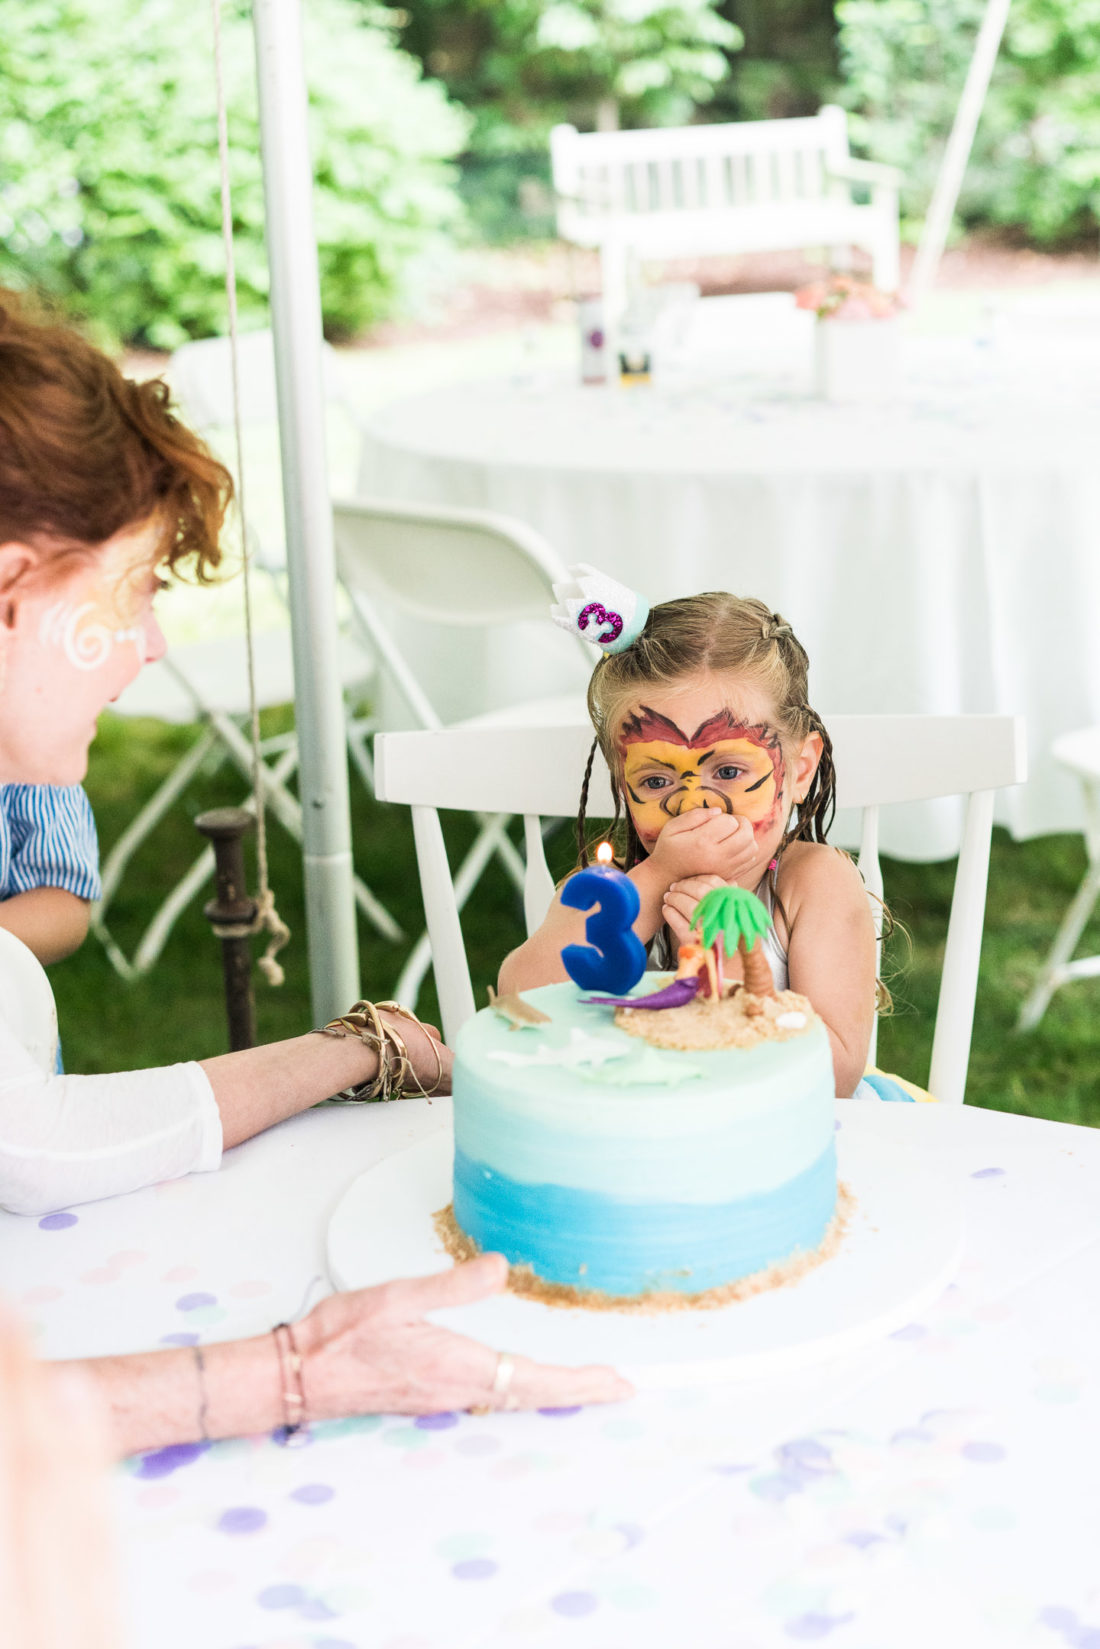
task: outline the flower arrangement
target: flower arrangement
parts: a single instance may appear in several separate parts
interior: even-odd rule
[[[827,279],[799,289],[795,295],[797,307],[814,311],[819,320],[837,319],[854,323],[895,318],[905,305],[899,293],[882,291],[866,279],[840,273],[830,275]]]

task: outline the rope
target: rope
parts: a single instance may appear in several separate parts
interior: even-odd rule
[[[264,767],[260,746],[260,727],[255,678],[252,602],[250,575],[251,556],[245,506],[245,484],[238,351],[237,302],[229,163],[227,111],[223,71],[221,0],[212,0],[222,223],[230,342],[233,412],[238,484],[237,493],[241,540],[252,759],[252,775],[257,827],[258,899],[256,917],[243,931],[249,934],[265,931],[270,935],[269,943],[257,965],[271,986],[282,985],[286,974],[275,958],[291,937],[289,929],[278,913],[268,878],[267,842],[263,784]]]

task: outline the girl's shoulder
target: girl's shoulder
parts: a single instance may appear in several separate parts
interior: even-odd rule
[[[835,898],[859,896],[866,899],[866,892],[858,867],[848,853],[827,843],[796,841],[782,853],[777,873],[777,889],[793,920],[800,900],[825,895]]]

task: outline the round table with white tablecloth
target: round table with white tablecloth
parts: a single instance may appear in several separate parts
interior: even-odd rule
[[[812,397],[810,338],[794,324],[781,334],[700,337],[650,386],[602,388],[546,376],[459,385],[388,405],[363,432],[359,478],[361,493],[490,508],[520,517],[544,533],[565,561],[587,560],[640,587],[652,601],[718,586],[761,596],[790,619],[810,653],[813,702],[832,712],[1012,712],[1027,717],[1032,778],[1000,801],[999,816],[1019,837],[1081,825],[1075,785],[1046,756],[1056,734],[1100,718],[1100,653],[1093,640],[1100,613],[1100,341],[1087,337],[909,337],[904,340],[904,387],[896,401],[881,405],[832,405]],[[887,848],[918,859],[955,850],[951,821],[919,815],[885,828]]]
[[[903,1152],[929,1152],[944,1183],[963,1187],[967,1247],[956,1281],[932,1306],[888,1337],[805,1370],[686,1390],[646,1392],[615,1408],[493,1415],[375,1416],[311,1426],[300,1450],[268,1438],[163,1447],[125,1463],[113,1483],[131,1649],[609,1649],[613,1648],[783,1649],[824,1640],[840,1649],[939,1644],[977,1649],[1085,1649],[1100,1628],[1095,1556],[1100,1500],[1092,1440],[1100,1423],[1100,1324],[1093,1306],[1100,1283],[1100,1132],[963,1106],[876,1105],[867,1116]],[[312,1110],[227,1153],[224,1168],[35,1220],[0,1212],[3,1289],[32,1322],[41,1355],[64,1358],[260,1334],[324,1290],[326,1222],[359,1171],[449,1126],[450,1101],[408,1100],[395,1105]]]

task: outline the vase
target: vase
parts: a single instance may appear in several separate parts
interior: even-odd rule
[[[894,318],[854,321],[818,318],[815,328],[815,394],[830,402],[880,402],[894,398],[898,393],[901,375],[899,322]]]

